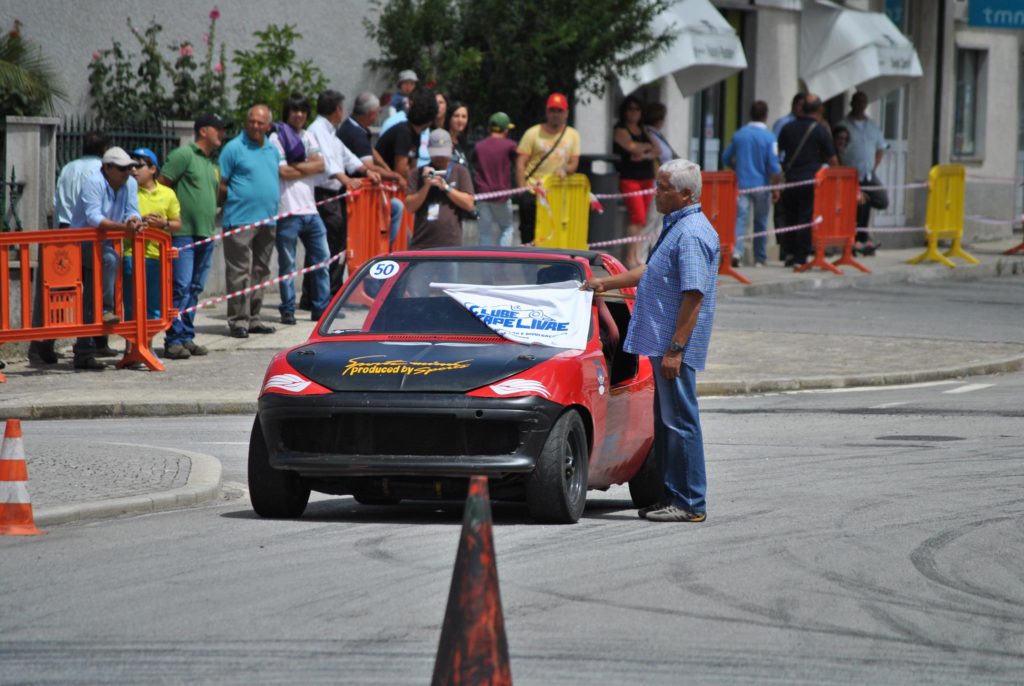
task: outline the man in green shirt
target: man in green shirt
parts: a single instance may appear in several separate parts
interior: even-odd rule
[[[161,171],[159,182],[174,189],[181,208],[181,229],[172,236],[172,245],[177,248],[214,235],[219,187],[219,170],[213,158],[222,144],[227,122],[210,113],[202,113],[194,122],[195,142],[169,152]],[[180,311],[195,306],[204,287],[210,269],[213,252],[213,243],[204,244],[181,250],[173,265],[173,306]],[[175,319],[165,335],[165,356],[171,359],[186,359],[193,355],[207,355],[207,348],[195,343],[194,313],[185,313]]]

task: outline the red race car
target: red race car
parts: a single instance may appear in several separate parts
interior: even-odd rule
[[[503,323],[536,330],[566,328],[540,311],[501,311],[467,307],[440,284],[488,288],[561,286],[625,270],[615,258],[598,252],[532,248],[456,248],[395,253],[370,261],[346,284],[305,344],[277,353],[266,372],[250,440],[248,474],[252,508],[263,517],[298,517],[304,512],[311,491],[352,496],[362,504],[392,504],[404,499],[463,499],[470,475],[488,475],[493,499],[525,501],[534,520],[557,523],[576,523],[584,509],[587,491],[628,482],[633,503],[640,508],[654,503],[662,496],[662,478],[654,457],[652,412],[654,384],[649,360],[625,352],[622,347],[632,308],[631,292],[595,297],[577,327],[579,348],[517,342],[493,325]]]

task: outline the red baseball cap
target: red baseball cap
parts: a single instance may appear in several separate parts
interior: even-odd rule
[[[557,93],[551,93],[548,98],[546,107],[547,109],[568,110],[568,103],[565,94]]]

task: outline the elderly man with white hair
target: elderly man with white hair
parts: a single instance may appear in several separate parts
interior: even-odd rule
[[[706,473],[696,388],[696,372],[704,369],[714,316],[720,250],[718,236],[701,209],[701,173],[698,164],[677,158],[660,167],[655,184],[656,209],[664,215],[663,228],[645,264],[622,274],[590,280],[581,287],[600,293],[607,290],[638,286],[636,301],[624,347],[627,352],[649,356],[655,375],[655,455],[664,475],[665,492],[662,501],[639,511],[639,517],[658,522],[703,522],[706,518]]]

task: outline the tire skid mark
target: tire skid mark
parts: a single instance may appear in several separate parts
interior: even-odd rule
[[[897,634],[917,645],[943,650],[947,652],[952,652],[948,646],[936,641],[924,633],[924,629],[904,618],[900,618],[875,602],[860,603],[861,608],[878,623],[889,628]]]
[[[743,626],[785,630],[802,633],[872,641],[888,644],[919,646],[919,644],[904,637],[813,622],[800,624],[792,623],[783,623],[703,612],[690,611],[676,607],[644,605],[611,600],[603,595],[599,598],[538,587],[518,585],[518,587],[563,600],[590,605],[595,604],[643,614],[677,618],[684,617],[696,620],[719,622]],[[943,642],[936,642],[931,646],[950,652],[982,656],[1024,659],[1024,651],[1012,651]]]
[[[988,590],[966,580],[957,579],[940,571],[936,557],[953,542],[968,534],[986,526],[1015,520],[1020,518],[1009,516],[1002,516],[968,523],[962,526],[928,538],[910,553],[910,559],[915,568],[928,579],[947,588],[989,601],[1024,608],[1024,600]]]
[[[851,598],[866,602],[883,602],[889,605],[898,606],[924,613],[943,612],[975,619],[990,619],[1019,624],[1022,620],[1019,614],[1008,613],[989,607],[980,610],[976,607],[955,604],[951,601],[942,605],[934,598],[917,597],[859,578],[837,572],[817,569],[812,567],[788,552],[788,559],[795,565],[804,571],[815,574],[824,580],[841,587],[852,594]]]

